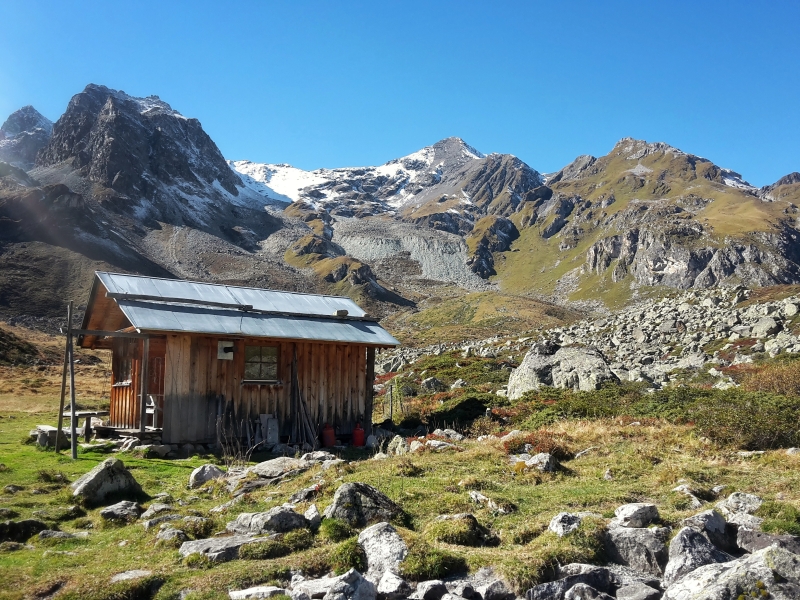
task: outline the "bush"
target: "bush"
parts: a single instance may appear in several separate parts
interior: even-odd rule
[[[533,447],[527,451],[531,454],[546,453],[552,454],[560,459],[572,458],[574,452],[569,449],[555,434],[547,431],[540,430],[535,432],[515,436],[502,443],[507,454],[518,454],[524,451],[526,446],[529,445]]]
[[[444,543],[466,546],[473,546],[496,545],[498,540],[484,528],[468,517],[463,518],[433,521],[425,529],[426,536],[432,540]]]
[[[208,569],[213,567],[213,562],[205,555],[201,553],[192,553],[185,557],[184,562],[185,566],[192,569]]]
[[[311,532],[307,529],[303,528],[304,529],[297,529],[289,532],[284,535],[281,541],[289,548],[291,552],[298,552],[311,547],[314,543],[314,538]]]
[[[764,392],[786,396],[795,397],[800,396],[800,361],[793,361],[787,364],[774,364],[766,366],[758,371],[746,375],[741,382],[742,388],[748,391],[759,392]]]
[[[367,567],[366,556],[362,548],[358,543],[357,537],[352,537],[340,543],[331,551],[329,559],[331,567],[337,575],[344,573],[353,568],[363,573]]]
[[[700,402],[696,402],[690,411],[699,433],[718,443],[748,450],[768,449],[800,445],[800,428],[797,417],[800,406],[800,398],[788,398],[760,392],[750,392],[738,390],[729,390],[724,394],[716,394]]]
[[[214,530],[215,524],[212,520],[206,519],[202,520],[194,520],[182,521],[180,528],[184,530],[187,534],[196,539],[201,539],[209,537]]]
[[[348,524],[341,520],[333,518],[330,519],[326,518],[321,523],[319,529],[319,534],[324,540],[332,542],[341,542],[353,536],[355,532]]]
[[[249,560],[263,560],[283,557],[291,553],[291,549],[282,541],[272,540],[262,542],[256,542],[243,545],[239,550],[239,558]]]
[[[467,563],[463,557],[450,552],[438,549],[423,540],[419,539],[412,542],[409,546],[408,554],[400,566],[401,575],[412,581],[423,581],[433,579],[439,579],[468,571]]]

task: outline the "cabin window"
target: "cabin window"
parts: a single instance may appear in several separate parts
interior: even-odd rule
[[[278,348],[275,346],[245,346],[245,359],[244,380],[248,382],[274,382],[278,381]]]

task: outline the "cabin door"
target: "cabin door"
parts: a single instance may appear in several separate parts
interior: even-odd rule
[[[162,428],[164,419],[163,415],[165,380],[165,360],[166,344],[164,339],[155,338],[151,338],[149,351],[147,392],[148,396],[147,407],[149,425],[156,428]]]

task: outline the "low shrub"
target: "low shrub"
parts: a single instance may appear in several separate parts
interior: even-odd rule
[[[314,538],[311,532],[307,529],[303,528],[304,529],[297,529],[289,532],[284,535],[281,541],[289,548],[291,552],[298,552],[311,547],[314,543]]]
[[[800,410],[800,398],[788,398],[760,392],[750,392],[739,390],[729,390],[724,394],[716,394],[694,404],[690,412],[699,433],[718,443],[748,450],[768,449],[800,445],[800,428],[797,417]]]
[[[433,547],[427,542],[421,539],[416,539],[410,543],[407,556],[400,564],[401,575],[412,581],[423,581],[433,579],[439,579],[468,571],[467,561],[463,557],[453,553]]]
[[[63,472],[43,469],[37,472],[37,480],[44,483],[48,483],[64,485],[70,482],[67,477]]]
[[[193,569],[208,569],[214,566],[214,563],[205,555],[201,553],[192,553],[185,557],[183,562],[186,567]]]
[[[322,539],[332,542],[341,542],[353,536],[354,530],[345,522],[341,520],[333,518],[326,518],[321,523],[319,529],[319,534]]]
[[[498,539],[470,518],[465,518],[442,520],[432,522],[425,529],[425,536],[434,541],[451,544],[474,547],[487,545],[496,546]]]
[[[213,532],[215,528],[215,524],[214,521],[207,519],[199,520],[190,519],[182,521],[179,527],[187,533],[187,534],[196,539],[203,539],[209,537]]]
[[[413,463],[411,459],[407,457],[403,457],[394,465],[398,475],[405,477],[415,477],[421,474],[424,470]]]
[[[518,454],[523,452],[527,452],[531,454],[548,453],[553,455],[560,459],[572,458],[574,452],[566,446],[562,438],[551,432],[543,430],[515,436],[503,442],[503,446],[507,454]]]
[[[744,390],[756,392],[764,392],[786,396],[795,397],[800,396],[800,361],[795,360],[789,363],[768,365],[757,371],[749,373],[742,378],[741,385]]]
[[[329,561],[331,567],[337,575],[344,573],[352,568],[364,573],[367,567],[366,556],[362,548],[358,543],[357,537],[354,536],[336,545],[331,552],[329,556]]]
[[[267,541],[250,543],[242,546],[239,550],[239,558],[247,560],[263,560],[283,557],[291,553],[291,548],[281,541],[273,540]]]

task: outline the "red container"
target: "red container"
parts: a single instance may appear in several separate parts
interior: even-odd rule
[[[352,436],[353,445],[357,447],[363,447],[365,444],[365,430],[361,426],[359,422],[353,431]]]
[[[322,433],[322,441],[324,447],[331,447],[335,446],[335,433],[334,429],[330,425],[326,423],[323,428]]]

